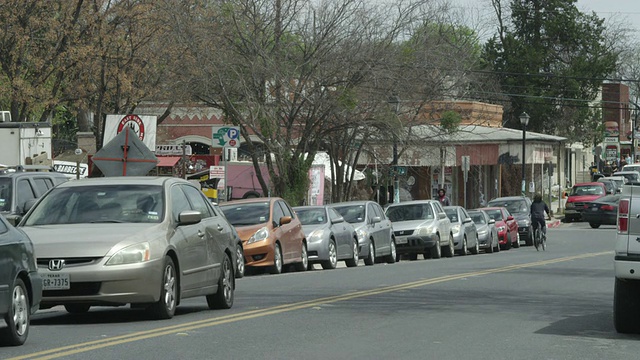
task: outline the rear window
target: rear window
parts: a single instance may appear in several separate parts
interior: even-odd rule
[[[586,186],[574,186],[571,191],[570,196],[575,195],[575,196],[598,195],[604,195],[605,193],[604,189],[602,186],[594,185],[590,185]]]

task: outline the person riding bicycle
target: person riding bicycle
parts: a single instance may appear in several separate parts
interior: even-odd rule
[[[546,239],[546,225],[545,218],[551,221],[550,215],[550,211],[546,203],[542,199],[541,194],[535,194],[533,203],[530,205],[531,220],[534,231],[539,225],[543,235]],[[547,217],[544,216],[546,211]]]

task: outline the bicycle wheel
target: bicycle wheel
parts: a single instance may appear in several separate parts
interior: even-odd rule
[[[534,245],[537,251],[539,251],[540,241],[540,232],[538,228],[537,227],[534,231]]]
[[[541,243],[543,251],[546,251],[546,235],[541,234]]]

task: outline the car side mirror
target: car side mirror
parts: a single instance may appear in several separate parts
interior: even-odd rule
[[[332,220],[332,223],[335,224],[341,223],[344,222],[344,218],[340,216],[341,217],[338,217]]]
[[[201,213],[199,211],[187,210],[186,211],[182,211],[178,216],[178,225],[189,225],[198,223],[201,221],[202,217]]]
[[[292,219],[292,217],[290,216],[284,216],[279,219],[279,224],[280,226],[291,223]]]
[[[488,223],[488,224],[492,225],[490,224],[495,224],[496,221],[494,219],[490,219]]]
[[[371,223],[374,224],[381,222],[381,218],[378,216],[376,216],[372,218]]]
[[[464,224],[472,222],[472,219],[470,218],[465,218],[463,221],[463,223],[466,223]]]
[[[438,219],[446,219],[447,217],[448,216],[444,213],[440,213],[438,217],[440,218]]]
[[[515,219],[514,218],[512,215],[510,215],[507,217],[507,221],[511,221]]]

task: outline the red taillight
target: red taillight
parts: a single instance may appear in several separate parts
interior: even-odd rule
[[[601,209],[605,211],[613,211],[616,209],[611,205],[604,205],[600,207],[602,208]]]
[[[629,204],[629,199],[621,199],[619,203],[618,210],[618,217],[617,226],[618,232],[623,233],[628,233],[628,226]]]

